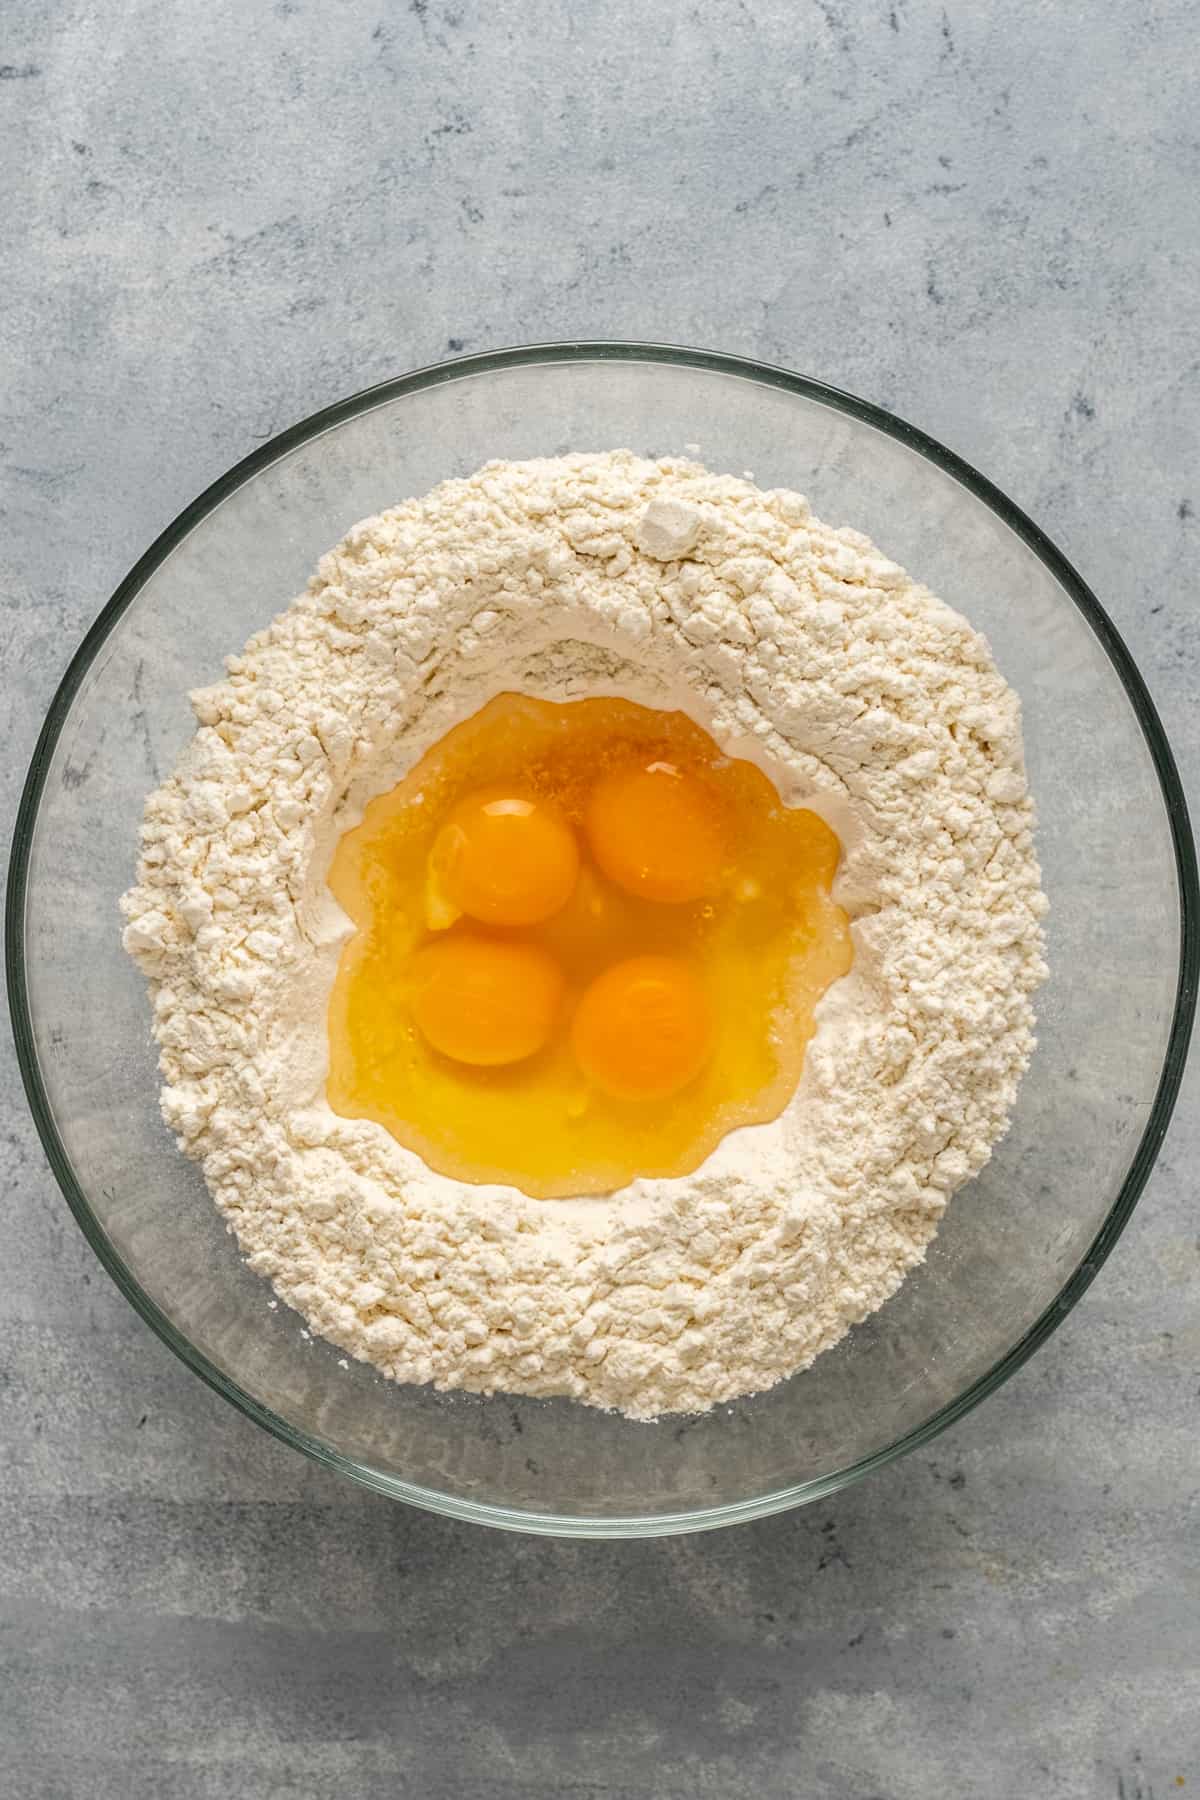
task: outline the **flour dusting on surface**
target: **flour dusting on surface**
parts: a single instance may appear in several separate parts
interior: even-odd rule
[[[1017,705],[980,635],[856,532],[821,525],[801,497],[677,461],[614,453],[490,466],[359,524],[322,561],[307,591],[228,663],[225,680],[192,696],[199,728],[175,772],[147,801],[137,885],[124,899],[126,946],[151,981],[166,1120],[203,1174],[249,1262],[318,1333],[399,1381],[573,1398],[641,1418],[703,1410],[790,1376],[884,1302],[923,1255],[951,1193],[982,1168],[1006,1123],[1033,1045],[1031,995],[1043,977],[1040,888]],[[375,1123],[338,1118],[325,1102],[326,1004],[348,925],[324,883],[336,840],[453,725],[508,689],[555,701],[606,693],[689,713],[727,752],[757,761],[790,804],[814,807],[839,831],[846,854],[833,894],[853,920],[855,967],[823,1000],[800,1087],[779,1120],[732,1133],[694,1174],[581,1201],[534,1201],[513,1190],[438,1177]]]

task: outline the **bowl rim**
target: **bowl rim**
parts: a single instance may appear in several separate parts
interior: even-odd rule
[[[92,1249],[127,1300],[176,1355],[225,1399],[277,1438],[364,1486],[442,1515],[505,1529],[550,1536],[625,1538],[703,1530],[766,1516],[828,1495],[936,1437],[1019,1369],[1076,1304],[1115,1245],[1151,1172],[1176,1102],[1193,1025],[1200,968],[1200,884],[1186,801],[1174,757],[1150,694],[1125,644],[1095,595],[1060,550],[1013,501],[954,452],[884,408],[819,380],[753,359],[684,346],[634,341],[582,339],[497,349],[432,364],[370,386],[318,411],[267,440],[211,484],[168,525],[126,575],[84,636],[54,694],[32,756],[17,813],[6,899],[5,956],[9,1004],[18,1061],[31,1112],[52,1172]],[[280,1416],[233,1380],[190,1341],[142,1286],[108,1237],[75,1175],[56,1125],[38,1060],[26,978],[26,912],[30,851],[51,759],[84,674],[137,594],[186,535],[236,490],[283,456],[336,425],[388,402],[454,380],[530,365],[597,361],[670,364],[749,380],[817,402],[897,439],[959,482],[1018,535],[1075,603],[1105,651],[1130,701],[1157,774],[1173,843],[1180,915],[1179,967],[1171,1027],[1152,1106],[1125,1180],[1098,1233],[1056,1297],[1012,1347],[959,1394],[888,1445],[829,1474],[721,1506],[642,1515],[540,1513],[473,1500],[400,1480],[349,1457]]]

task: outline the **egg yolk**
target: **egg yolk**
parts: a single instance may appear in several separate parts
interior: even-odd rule
[[[570,896],[579,872],[579,855],[573,831],[555,806],[502,785],[468,795],[454,808],[433,843],[426,908],[430,928],[440,929],[462,914],[489,925],[509,927],[536,924],[558,911]]]
[[[583,1075],[605,1093],[619,1100],[663,1100],[676,1093],[698,1075],[710,1056],[713,1034],[711,1010],[702,981],[688,964],[673,957],[648,955],[624,960],[602,973],[583,993],[571,1026],[571,1045]]]
[[[563,975],[549,954],[535,946],[464,933],[443,938],[419,948],[412,960],[412,1014],[418,1029],[432,1048],[460,1063],[482,1067],[520,1062],[544,1047],[552,1033],[564,991]]]
[[[435,1171],[463,1182],[510,1184],[539,1199],[606,1194],[638,1178],[670,1179],[695,1169],[729,1131],[776,1118],[796,1089],[821,996],[852,964],[848,917],[831,897],[841,850],[833,829],[812,810],[787,806],[761,768],[729,756],[690,718],[610,697],[555,704],[504,693],[445,735],[394,789],[377,797],[336,846],[327,880],[353,928],[342,949],[329,1003],[327,1101],[341,1117],[373,1120]]]
[[[662,903],[679,904],[698,900],[716,891],[725,855],[717,800],[698,778],[666,760],[656,759],[639,766],[616,769],[599,782],[589,799],[585,818],[589,846],[601,871],[626,892]]]

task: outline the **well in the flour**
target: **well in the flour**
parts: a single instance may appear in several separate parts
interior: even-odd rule
[[[812,811],[787,807],[759,767],[725,755],[688,717],[606,697],[560,704],[505,694],[447,733],[336,847],[328,883],[356,929],[343,951],[329,1006],[329,1104],[343,1117],[375,1120],[437,1172],[466,1181],[504,1183],[544,1199],[614,1192],[640,1177],[675,1178],[695,1170],[728,1131],[776,1118],[796,1090],[818,1001],[852,961],[847,917],[830,896],[840,854],[836,834]]]

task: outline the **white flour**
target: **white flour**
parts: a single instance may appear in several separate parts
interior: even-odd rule
[[[1040,889],[1016,703],[979,635],[855,532],[821,526],[801,498],[670,459],[650,463],[623,452],[490,467],[360,524],[323,560],[307,592],[228,663],[228,678],[192,698],[200,726],[176,773],[147,801],[138,884],[125,899],[127,947],[151,980],[167,1120],[205,1178],[252,1266],[322,1335],[400,1381],[571,1397],[639,1417],[700,1409],[763,1388],[802,1367],[888,1298],[923,1254],[951,1192],[982,1167],[1005,1124],[1032,1045],[1030,996],[1043,976]],[[636,1184],[605,1199],[547,1202],[438,1177],[375,1124],[339,1119],[324,1101],[326,1003],[347,925],[324,884],[334,842],[451,725],[511,688],[553,700],[606,692],[688,712],[730,752],[757,760],[790,802],[814,806],[838,829],[847,853],[834,895],[854,918],[854,970],[825,997],[799,1092],[777,1122],[733,1133],[692,1177]]]

